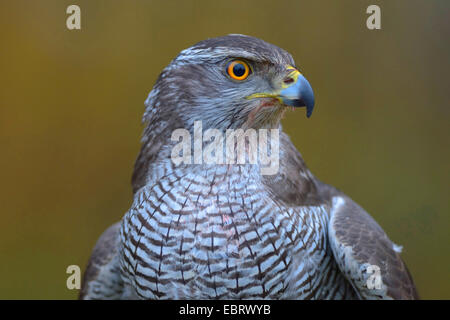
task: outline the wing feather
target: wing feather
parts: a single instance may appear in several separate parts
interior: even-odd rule
[[[328,236],[334,257],[342,273],[351,283],[362,299],[419,299],[418,295],[411,276],[399,253],[400,247],[392,242],[383,230],[369,214],[347,196],[333,196],[328,232]]]
[[[94,248],[84,275],[79,298],[82,299],[120,299],[123,294],[123,282],[120,273],[117,251],[118,247],[118,237],[121,224],[119,222],[109,227],[101,236],[94,247]]]

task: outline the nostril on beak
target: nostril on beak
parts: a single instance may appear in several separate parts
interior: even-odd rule
[[[287,77],[282,81],[286,84],[290,84],[295,81],[294,80],[294,79],[290,77]]]

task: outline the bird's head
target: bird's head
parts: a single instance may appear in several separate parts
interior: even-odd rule
[[[228,35],[223,37],[204,40],[183,51],[163,70],[146,102],[147,109],[143,119],[150,122],[165,119],[177,119],[169,122],[178,127],[192,129],[194,121],[202,121],[203,129],[213,128],[221,130],[241,128],[277,128],[282,115],[288,107],[306,107],[307,117],[311,115],[314,105],[314,96],[310,84],[297,68],[291,55],[283,49],[256,38],[242,35]]]

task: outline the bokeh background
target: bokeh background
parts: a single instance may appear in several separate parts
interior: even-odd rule
[[[231,33],[242,33],[262,38],[290,51],[313,87],[316,95],[316,108],[312,118],[306,119],[303,109],[290,114],[284,120],[284,126],[311,169],[319,178],[343,190],[372,214],[395,242],[404,245],[403,255],[417,284],[421,297],[427,299],[450,299],[449,100],[449,40],[450,36],[449,1],[350,1],[140,1],[132,0],[10,1],[2,0],[0,6],[1,59],[0,100],[0,299],[73,299],[79,292],[66,289],[66,266],[76,264],[85,267],[93,245],[104,229],[122,217],[132,201],[130,179],[142,130],[141,119],[145,99],[159,73],[179,51],[203,39]],[[381,7],[382,30],[371,31],[366,28],[366,7],[374,3]],[[77,3],[81,8],[82,30],[69,31],[66,27],[66,7]]]

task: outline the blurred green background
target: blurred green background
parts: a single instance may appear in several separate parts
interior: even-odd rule
[[[423,299],[450,298],[449,103],[450,1],[260,1],[75,1],[16,1],[0,1],[1,60],[0,116],[0,298],[51,299],[74,299],[79,292],[66,289],[66,266],[76,264],[84,268],[93,246],[104,229],[122,217],[132,201],[130,179],[142,129],[141,120],[145,99],[159,73],[179,51],[203,39],[231,33],[242,33],[262,38],[288,50],[312,85],[316,96],[316,109],[311,119],[306,119],[304,110],[286,114],[284,126],[311,169],[319,178],[343,190],[374,216],[393,241],[404,246],[403,254]],[[66,6],[76,3],[81,7],[82,30],[69,31],[66,27]],[[371,31],[366,28],[366,8],[370,3],[381,6],[382,30]]]

